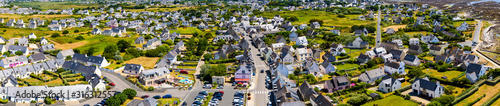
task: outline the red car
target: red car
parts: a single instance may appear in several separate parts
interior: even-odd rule
[[[218,91],[222,94],[224,94],[224,91]]]
[[[148,98],[150,96],[148,95],[144,95],[140,98]]]
[[[116,85],[114,83],[110,83],[107,85],[114,86]]]

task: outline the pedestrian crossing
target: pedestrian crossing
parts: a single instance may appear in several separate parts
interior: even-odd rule
[[[270,92],[266,90],[264,91],[253,91],[253,94],[266,94],[266,95]]]

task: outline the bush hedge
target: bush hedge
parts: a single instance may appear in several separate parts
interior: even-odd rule
[[[73,79],[66,79],[67,82],[75,82],[77,80]]]
[[[475,99],[474,101],[469,102],[464,106],[471,106],[478,102],[480,100],[486,96],[484,95],[480,97]]]
[[[468,92],[464,93],[461,95],[456,97],[455,99],[451,104],[453,105],[459,102],[475,93],[475,92],[479,90],[477,89],[479,88],[475,87],[473,89]]]
[[[236,59],[223,59],[219,60],[209,60],[208,63],[213,64],[226,63],[232,62],[236,62]]]

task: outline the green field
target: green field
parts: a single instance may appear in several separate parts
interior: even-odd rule
[[[177,103],[179,104],[180,103],[180,99],[178,98],[167,98],[169,99],[161,98],[163,99],[158,99],[157,102],[158,102],[158,106],[163,106],[167,104],[168,104],[172,106],[173,106],[174,101],[179,101]]]
[[[418,106],[420,105],[412,101],[408,100],[404,100],[404,98],[401,98],[403,97],[392,95],[394,96],[390,96],[380,100],[378,100],[371,102],[367,103],[361,106],[372,106],[376,105],[385,106]]]
[[[133,37],[114,37],[103,35],[94,35],[86,38],[86,39],[84,40],[89,42],[85,44],[86,45],[76,48],[83,51],[86,50],[87,50],[92,47],[94,47],[96,48],[96,52],[92,55],[95,55],[102,54],[106,46],[110,45],[114,45],[115,44],[120,40],[125,40],[132,43],[132,41],[133,43],[136,37],[137,39],[137,36]]]
[[[59,10],[62,9],[79,8],[98,7],[98,4],[84,4],[80,3],[66,2],[17,2],[19,3],[14,3],[12,4],[17,5],[21,7],[32,7],[36,9],[36,8],[44,10],[53,9]]]
[[[296,16],[299,20],[295,22],[292,22],[293,25],[308,24],[310,19],[314,19],[314,18],[318,19],[322,19],[324,22],[323,26],[341,26],[350,27],[353,25],[365,25],[374,23],[377,21],[372,21],[368,20],[366,21],[355,20],[357,19],[359,15],[344,15],[347,17],[343,18],[338,18],[337,15],[323,11],[306,10],[303,10],[299,11],[284,11],[264,12],[262,16],[267,18],[271,18],[278,14],[282,16],[280,17],[285,17]]]

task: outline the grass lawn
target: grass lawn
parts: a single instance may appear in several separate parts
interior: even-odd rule
[[[78,49],[82,50],[80,51],[85,51],[92,47],[96,48],[96,52],[93,53],[93,55],[95,55],[102,54],[104,50],[105,47],[109,45],[113,45],[117,43],[120,40],[125,40],[128,42],[134,42],[134,41],[136,37],[114,37],[103,35],[95,35],[91,36],[86,37],[88,38],[83,37],[86,39],[84,40],[89,42],[82,46],[77,48]]]
[[[460,75],[461,74],[463,73],[460,71],[454,71],[456,70],[451,71],[439,72],[438,71],[434,69],[429,69],[427,72],[427,69],[423,69],[425,70],[422,70],[422,72],[427,73],[436,77],[442,78],[440,77],[444,76],[448,76],[446,77],[451,80],[451,79],[456,77]]]
[[[457,27],[461,25],[464,21],[459,21],[454,21],[453,24],[456,28]],[[474,21],[465,21],[466,22],[468,23],[466,24],[473,25],[477,23],[478,22]],[[473,29],[475,27],[469,27]]]
[[[158,99],[157,102],[158,102],[158,106],[163,106],[167,104],[167,103],[172,106],[174,102],[175,101],[179,101],[176,103],[180,104],[180,102],[181,102],[179,98],[171,98],[165,99],[167,98],[161,98],[163,99]]]
[[[338,70],[344,70],[357,69],[357,67],[361,66],[359,64],[355,64],[345,63],[347,64],[337,65],[336,66]]]
[[[9,19],[22,19],[26,22],[29,22],[30,19],[35,18],[39,18],[43,20],[46,20],[45,22],[45,24],[50,23],[50,21],[46,21],[49,20],[54,20],[70,18],[79,18],[82,16],[80,15],[65,15],[61,14],[45,15],[28,15],[12,14],[2,14],[1,13],[0,18]]]
[[[452,90],[453,94],[450,95],[457,96],[459,94],[461,94],[465,89],[466,91],[466,89],[458,87],[452,86],[454,87],[453,92]],[[445,88],[449,87],[447,86],[451,86],[453,85],[447,85],[441,84],[444,85]],[[456,92],[458,93],[455,93]]]
[[[179,65],[175,68],[186,69],[196,69],[196,66],[179,66]]]
[[[406,32],[404,33],[410,35],[421,34],[426,35],[430,32],[421,31],[417,31],[419,32]]]
[[[416,106],[420,105],[412,101],[408,100],[403,100],[405,99],[399,96],[394,96],[396,95],[392,96],[391,96],[384,98],[383,99],[370,102],[363,105],[361,106],[371,106],[375,105],[392,106]]]
[[[92,4],[74,3],[72,2],[19,2],[17,3],[12,3],[15,5],[19,5],[21,7],[33,7],[38,8],[43,10],[54,9],[58,10],[62,9],[77,8],[97,7],[98,7],[98,5],[94,3]]]
[[[459,106],[464,105],[474,100],[475,100],[481,96],[486,95],[485,97],[476,103],[475,104],[475,105],[479,105],[482,104],[488,100],[500,91],[500,84],[495,84],[497,85],[492,86],[485,84],[484,84],[480,87],[479,87],[478,91],[473,94],[467,98],[461,101],[457,104],[455,105]],[[494,106],[493,104],[492,106]]]
[[[357,58],[360,54],[364,54],[366,51],[366,49],[354,49],[344,48],[346,52],[350,57],[351,58]]]
[[[500,106],[500,99],[497,99],[496,101],[491,104],[491,106]]]
[[[7,39],[14,38],[19,38],[23,36],[27,36],[32,33],[33,33],[39,37],[40,37],[53,34],[55,32],[53,31],[44,31],[35,29],[23,28],[25,29],[17,28],[0,28],[0,35]]]
[[[178,7],[166,8],[156,8],[158,7],[143,9],[124,9],[128,12],[136,12],[149,11],[153,12],[168,11],[176,11],[181,9],[185,9],[194,8],[196,7],[184,7],[176,6]]]
[[[204,36],[205,32],[203,31],[202,31],[199,29],[195,27],[188,27],[184,28],[180,27],[175,30],[171,30],[170,29],[171,33],[176,32],[181,34],[190,35],[195,33],[196,32],[199,34],[203,34]]]
[[[281,14],[281,17],[285,17],[296,16],[299,20],[295,22],[292,22],[293,25],[308,24],[309,24],[309,20],[314,19],[314,18],[323,20],[323,26],[337,26],[350,27],[353,25],[362,25],[373,24],[377,21],[372,21],[368,20],[366,21],[354,20],[357,19],[359,15],[344,15],[347,17],[343,18],[338,18],[337,15],[323,11],[304,10],[300,10],[298,11],[280,11],[268,12],[264,12],[261,16],[268,18],[272,18],[273,17],[277,14]]]

